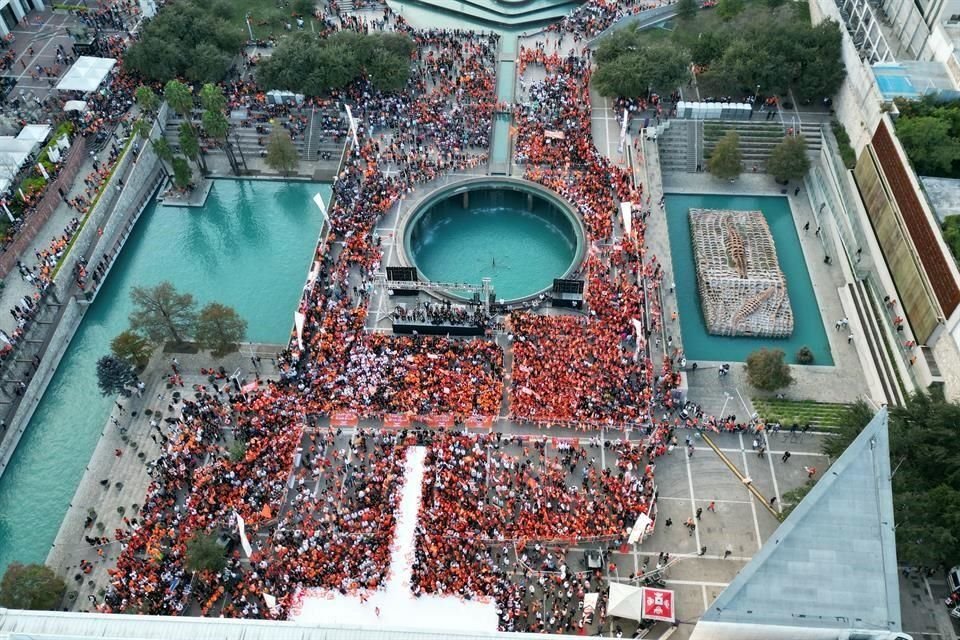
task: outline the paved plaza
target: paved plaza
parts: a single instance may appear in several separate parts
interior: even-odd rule
[[[829,462],[820,452],[823,434],[770,434],[768,451],[762,459],[753,449],[751,434],[710,434],[719,454],[693,432],[677,432],[682,437],[691,436],[695,452],[689,457],[681,447],[657,459],[655,474],[659,513],[655,533],[626,553],[616,546],[582,544],[567,554],[571,566],[577,566],[585,549],[600,548],[609,555],[604,570],[611,580],[629,582],[631,577],[655,566],[660,552],[668,552],[672,560],[665,574],[667,587],[676,590],[680,625],[674,636],[685,638],[707,606],[780,524],[767,507],[773,497],[775,510],[780,510],[783,494],[807,481],[806,467],[815,467],[820,475]],[[148,467],[159,451],[149,421],[177,416],[182,403],[173,402],[173,392],[180,391],[188,398],[194,385],[210,385],[209,379],[198,370],[215,362],[204,355],[157,354],[143,377],[146,387],[143,396],[124,400],[104,426],[103,437],[76,494],[48,562],[64,575],[78,595],[65,605],[77,610],[89,609],[88,595],[101,597],[109,579],[105,571],[115,563],[120,545],[90,546],[83,537],[104,535],[132,520],[149,482]],[[235,354],[222,363],[231,372],[238,370],[245,381],[256,373],[248,353],[262,353],[259,368],[265,378],[273,372],[270,355],[277,347],[262,346]],[[584,434],[556,429],[548,431],[502,421],[496,424],[496,432],[535,438],[580,438],[584,445],[590,441]],[[175,355],[178,359],[185,387],[168,388],[169,361]],[[603,468],[617,471],[616,457],[601,447],[594,450]],[[761,504],[730,466],[749,479],[768,503]],[[688,518],[695,518],[698,508],[703,510],[692,535],[683,525]],[[90,508],[104,526],[83,527]],[[353,431],[348,429],[337,437],[338,447],[345,447]],[[83,559],[92,562],[92,570],[86,574],[80,564]],[[125,442],[113,419],[117,419],[130,441]],[[783,451],[793,454],[787,464],[780,461]],[[630,624],[618,619],[613,624],[627,630]],[[503,451],[519,454],[515,445]],[[620,435],[604,433],[604,439]],[[628,432],[627,439],[639,437]]]
[[[834,364],[790,367],[795,380],[778,398],[848,404],[871,396],[863,370],[864,336],[834,329],[835,322],[852,314],[840,292],[848,282],[840,265],[823,259],[835,252],[831,226],[822,227],[806,185],[783,187],[757,171],[723,182],[705,173],[663,173],[656,136],[646,137],[640,123],[660,124],[652,110],[623,127],[621,109],[575,79],[592,68],[581,32],[507,34],[510,46],[497,49],[492,69],[471,69],[458,54],[474,45],[469,34],[443,35],[415,50],[423,86],[400,99],[367,86],[354,108],[363,142],[340,158],[321,238],[295,312],[297,337],[287,345],[243,344],[227,357],[157,350],[141,375],[142,390],[117,399],[45,562],[67,581],[64,610],[284,619],[318,626],[575,633],[608,637],[690,638],[696,623],[778,529],[793,491],[829,475],[831,460],[821,452],[832,434],[788,426],[758,429],[753,399],[773,397],[750,387],[743,362],[681,359],[684,345],[677,300],[697,293],[676,289],[664,201],[671,193],[785,197],[815,294],[813,308],[793,308],[793,314],[822,323]],[[502,172],[509,178],[535,181],[567,198],[583,223],[585,256],[575,275],[587,284],[586,309],[553,309],[544,297],[459,321],[425,315],[438,337],[394,335],[391,321],[399,303],[437,302],[431,293],[403,299],[386,290],[384,267],[399,264],[404,222],[437,188]],[[49,66],[76,18],[47,10],[17,32],[15,66],[8,71],[23,116],[47,99],[56,78],[33,78],[36,65]],[[607,583],[662,586],[675,592],[676,623],[658,622],[644,633],[632,619],[602,615],[585,615],[590,593],[606,594]],[[957,638],[941,603],[947,587],[936,577],[901,571],[904,631],[929,640]],[[231,552],[218,570],[193,570],[188,542],[210,532]],[[29,249],[40,252],[75,214],[61,203]],[[701,425],[729,419],[739,430],[683,429],[683,400],[702,408]],[[493,161],[498,114],[512,110],[505,162]],[[0,293],[0,305],[11,306],[33,287],[14,274]],[[649,514],[655,526],[638,544],[627,544],[628,529]],[[440,329],[479,329],[478,343],[455,339]],[[201,205],[210,184],[201,189],[169,204]],[[225,155],[210,157],[214,177],[230,174]],[[540,45],[544,57],[517,65],[518,55]],[[317,161],[300,166],[296,178],[319,175]],[[623,224],[619,204],[626,194],[636,201]],[[469,102],[461,99],[466,76],[477,83]],[[263,158],[250,158],[253,173],[270,173]],[[397,26],[377,9],[360,15]],[[77,174],[88,175],[96,158],[90,157]],[[84,191],[79,179],[68,198]]]

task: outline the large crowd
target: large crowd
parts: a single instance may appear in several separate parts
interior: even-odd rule
[[[575,206],[585,220],[590,248],[582,270],[588,314],[542,315],[526,311],[512,314],[506,327],[513,344],[513,378],[508,390],[513,420],[584,426],[639,425],[645,438],[631,443],[521,438],[498,433],[462,434],[441,429],[397,432],[361,429],[345,432],[322,426],[329,415],[347,411],[360,418],[449,414],[458,424],[476,416],[500,416],[505,384],[504,353],[493,339],[394,335],[365,331],[375,272],[381,269],[382,248],[373,231],[380,218],[417,185],[484,162],[496,100],[494,75],[497,37],[454,31],[414,31],[386,8],[382,24],[411,33],[417,45],[415,70],[405,91],[384,95],[360,80],[337,97],[355,104],[359,144],[351,147],[332,191],[330,236],[317,247],[315,272],[301,296],[302,331],[277,358],[280,380],[240,394],[223,387],[199,388],[174,417],[153,424],[165,449],[151,468],[152,482],[139,517],[114,533],[123,546],[102,610],[278,618],[290,616],[305,589],[317,588],[361,597],[385,584],[408,445],[416,443],[428,448],[411,588],[414,595],[439,594],[495,601],[502,630],[571,633],[583,628],[582,604],[585,593],[601,591],[602,572],[582,565],[581,543],[621,544],[641,513],[655,518],[654,460],[675,441],[674,424],[657,416],[670,410],[677,379],[670,356],[657,368],[648,356],[648,338],[661,320],[653,291],[661,274],[643,246],[645,207],[636,206],[631,234],[612,240],[620,201],[643,202],[642,188],[595,149],[590,132],[589,59],[575,49],[560,57],[535,48],[520,50],[521,68],[543,65],[547,78],[529,86],[536,103],[516,110],[516,159],[525,165],[525,176],[558,192]],[[241,518],[255,544],[248,563],[234,547],[223,570],[192,580],[186,566],[187,542],[199,532],[234,532]],[[243,103],[255,88],[233,86],[231,101]],[[444,305],[421,314],[446,318],[454,311]]]

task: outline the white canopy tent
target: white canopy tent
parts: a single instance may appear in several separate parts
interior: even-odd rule
[[[643,613],[643,589],[620,583],[612,582],[609,585],[609,593],[607,611],[609,615],[640,621]]]
[[[64,75],[56,87],[59,91],[78,91],[86,93],[96,90],[101,84],[116,64],[117,60],[113,58],[105,58],[89,56],[81,56]]]
[[[16,137],[10,136],[0,136],[0,192],[6,191],[23,166],[49,136],[52,129],[50,125],[26,125]]]

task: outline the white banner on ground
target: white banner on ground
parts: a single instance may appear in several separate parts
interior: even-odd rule
[[[628,543],[632,545],[642,542],[647,529],[652,522],[651,518],[645,513],[640,513],[630,532],[628,539]]]
[[[634,357],[634,361],[636,361],[641,347],[644,342],[643,331],[643,325],[639,320],[634,318],[631,322],[635,330],[636,338],[636,347]]]
[[[584,597],[583,604],[584,604],[581,617],[581,622],[583,625],[592,623],[594,614],[597,606],[600,594],[596,592],[592,592],[590,593],[586,593]]]
[[[252,548],[246,534],[244,521],[240,514],[235,511],[234,513],[237,520],[237,525],[241,543],[245,553],[248,558],[252,555]]]
[[[304,346],[302,341],[304,324],[305,324],[305,315],[299,311],[295,313],[295,324],[297,336],[298,346],[300,350],[304,350]]]
[[[620,206],[621,211],[622,223],[625,231],[625,235],[629,238],[631,236],[632,226],[632,214],[633,202],[622,202]]]

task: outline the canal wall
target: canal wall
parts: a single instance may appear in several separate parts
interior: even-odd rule
[[[86,296],[74,283],[75,266],[83,259],[93,268],[99,259],[109,251],[112,255],[111,265],[136,221],[162,178],[159,158],[144,137],[136,135],[125,144],[122,155],[104,189],[103,193],[91,211],[71,250],[54,279],[53,286],[61,296],[62,304],[41,344],[39,364],[8,424],[8,430],[0,446],[0,479],[6,469],[65,352],[99,287]],[[155,123],[149,138],[160,137],[159,125]],[[96,284],[92,277],[88,279],[91,286]]]

